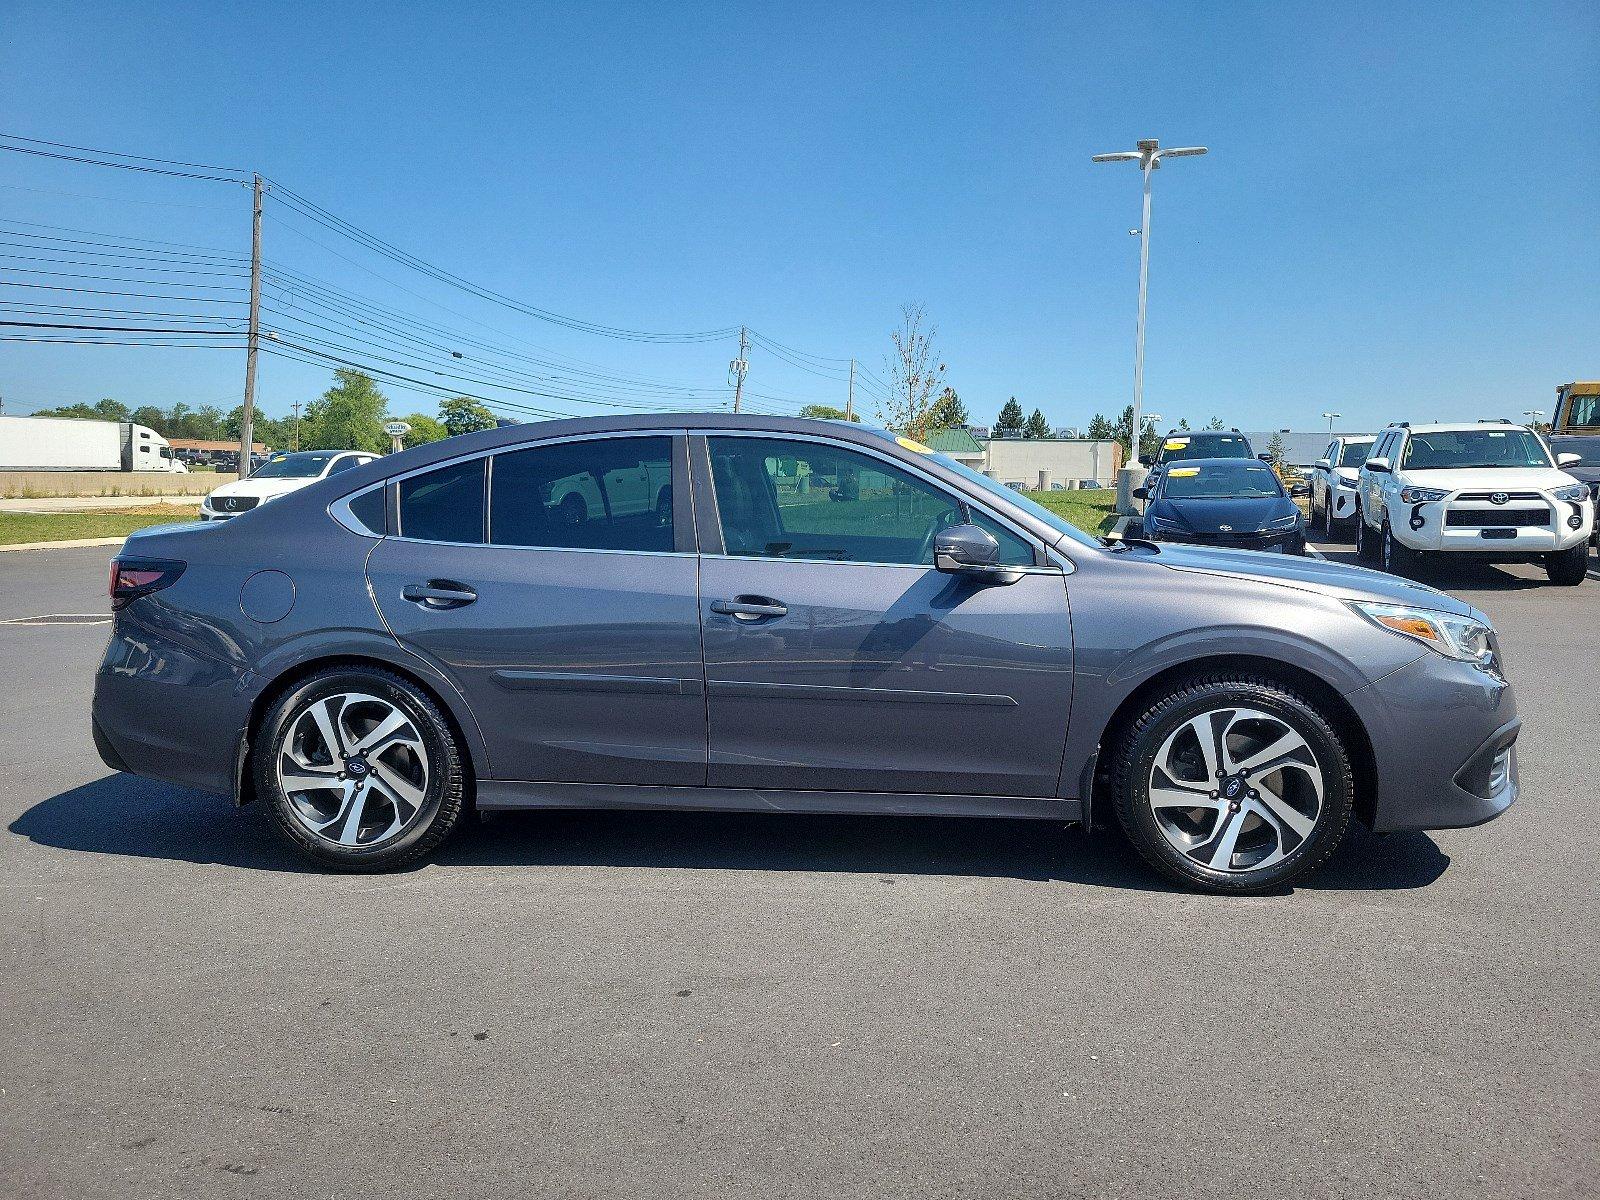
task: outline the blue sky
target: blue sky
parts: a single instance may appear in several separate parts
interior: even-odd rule
[[[11,9],[0,59],[0,126],[26,136],[260,170],[357,225],[482,284],[584,320],[657,332],[748,324],[810,354],[859,358],[879,375],[900,304],[921,301],[936,323],[949,378],[977,420],[990,420],[1009,394],[1063,426],[1129,400],[1137,261],[1138,171],[1091,162],[1142,137],[1211,147],[1209,157],[1173,162],[1156,177],[1146,404],[1169,419],[1317,429],[1331,407],[1353,428],[1399,419],[1512,415],[1549,404],[1556,383],[1600,373],[1600,9],[1580,4],[731,5],[35,5]],[[451,321],[444,304],[497,344],[539,347],[623,373],[718,389],[733,344],[648,345],[575,334],[413,277],[270,205],[266,257],[419,316]],[[248,250],[248,200],[243,190],[0,154],[0,217]],[[237,403],[243,353],[0,344],[0,388],[9,412],[108,395],[131,403]],[[794,401],[842,402],[843,382],[805,373],[757,349],[748,386]],[[259,394],[273,415],[327,387],[325,370],[267,359]],[[390,388],[395,412],[431,411],[433,402]],[[304,239],[306,234],[411,290],[402,291]]]

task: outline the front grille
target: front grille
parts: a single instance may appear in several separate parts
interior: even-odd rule
[[[211,506],[214,511],[236,513],[251,510],[259,504],[259,498],[251,496],[228,496],[224,497],[212,497]]]
[[[1478,501],[1483,502],[1490,501],[1493,496],[1503,494],[1510,500],[1535,501],[1545,499],[1540,493],[1531,491],[1514,491],[1500,492],[1479,491],[1475,492],[1462,492],[1455,498],[1460,501]]]
[[[1549,509],[1461,508],[1453,508],[1446,511],[1445,522],[1446,527],[1547,527],[1550,523]]]

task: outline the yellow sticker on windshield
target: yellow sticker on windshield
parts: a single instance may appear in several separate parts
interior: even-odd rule
[[[1182,468],[1184,467],[1175,467],[1168,470],[1169,477],[1176,477],[1183,478],[1196,476],[1200,473],[1200,469],[1196,467]]]
[[[929,447],[911,439],[903,436],[897,436],[896,441],[900,446],[915,453],[931,455],[936,452]]]
[[[1165,441],[1163,449],[1168,450],[1178,450],[1187,446],[1190,442],[1190,438],[1173,438]]]

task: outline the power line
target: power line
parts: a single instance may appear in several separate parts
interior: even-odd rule
[[[180,178],[242,184],[245,173],[232,168],[211,166],[96,149],[30,138],[8,133],[0,133],[0,139],[30,143],[30,145],[10,145],[0,140],[0,149],[40,157]],[[200,168],[196,170],[178,170],[173,167]],[[127,158],[135,161],[114,161]]]

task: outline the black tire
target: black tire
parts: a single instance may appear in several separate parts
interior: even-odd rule
[[[1415,578],[1419,572],[1422,564],[1422,554],[1406,546],[1393,536],[1391,525],[1386,517],[1382,527],[1380,544],[1382,564],[1386,572],[1408,578]]]
[[[1586,541],[1562,551],[1545,554],[1545,566],[1549,580],[1554,584],[1564,586],[1577,586],[1584,581],[1588,574],[1589,546]]]
[[[1273,679],[1245,674],[1198,676],[1180,685],[1178,690],[1154,702],[1129,726],[1112,751],[1113,804],[1121,828],[1142,857],[1164,876],[1198,889],[1223,894],[1250,894],[1285,888],[1318,868],[1333,854],[1345,836],[1353,806],[1354,778],[1349,756],[1338,733],[1315,703]],[[1270,715],[1296,731],[1311,750],[1320,771],[1323,796],[1311,831],[1280,860],[1253,870],[1216,870],[1180,852],[1163,832],[1149,801],[1150,783],[1156,756],[1169,737],[1186,723],[1208,711],[1231,707],[1247,707]]]
[[[264,717],[250,757],[257,798],[270,815],[274,828],[297,853],[321,865],[347,871],[366,872],[393,870],[430,853],[449,836],[460,820],[466,805],[463,756],[450,724],[436,703],[407,679],[379,667],[330,668],[302,680],[274,702]],[[420,804],[397,834],[373,845],[340,846],[316,835],[303,823],[293,802],[281,786],[277,768],[287,739],[303,714],[320,701],[347,693],[362,693],[391,705],[408,717],[426,752],[428,768]]]
[[[1325,502],[1322,508],[1323,516],[1323,530],[1326,535],[1331,538],[1336,534],[1336,528],[1341,522],[1337,520],[1334,514],[1334,504]]]
[[[1358,561],[1371,562],[1378,558],[1379,552],[1376,539],[1366,523],[1364,512],[1358,504],[1355,513],[1355,548]]]

